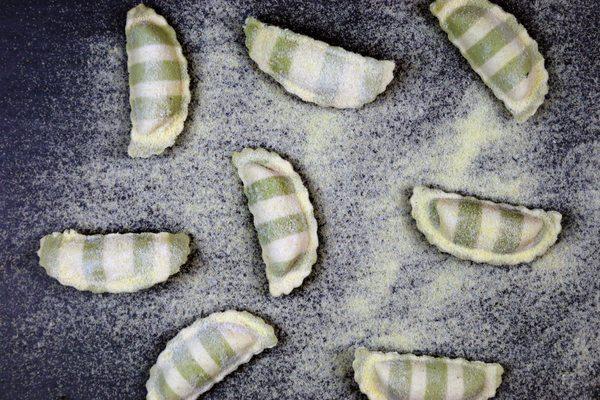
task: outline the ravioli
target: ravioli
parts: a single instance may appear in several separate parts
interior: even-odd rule
[[[317,258],[316,250],[318,246],[317,225],[307,190],[304,186],[300,177],[293,169],[290,163],[284,160],[278,154],[261,149],[245,148],[242,152],[233,154],[233,162],[244,185],[244,189],[262,250],[262,256],[266,266],[266,272],[271,295],[276,296],[289,293],[295,288],[301,285],[303,281],[310,273]]]
[[[505,105],[518,122],[523,122],[533,115],[543,102],[548,90],[548,74],[544,66],[544,59],[538,50],[538,45],[528,34],[524,27],[518,23],[514,16],[505,12],[499,7],[486,0],[438,0],[431,4],[431,11],[438,18],[442,28],[448,35],[451,42],[457,47],[486,84]]]
[[[63,233],[56,232],[45,236],[41,239],[38,253],[40,264],[50,276],[58,280],[61,284],[74,287],[79,290],[85,290],[98,293],[107,292],[115,293],[136,291],[164,281],[170,276],[178,272],[182,264],[186,262],[189,252],[189,236],[184,233],[138,233],[97,235],[85,236],[73,230],[68,230]]]
[[[152,9],[141,4],[127,12],[126,31],[132,130],[128,153],[132,157],[148,157],[162,153],[168,147],[172,146],[182,130],[188,114],[188,107],[190,100],[189,79],[186,61],[174,30],[169,26],[166,20]]]
[[[561,228],[561,214],[553,211],[531,210],[524,207],[498,203],[458,195],[424,187],[415,187],[411,198],[412,216],[416,221],[418,229],[425,235],[428,241],[444,251],[462,259],[498,265],[511,265],[528,262],[545,253],[549,247],[555,243]]]
[[[355,373],[355,380],[359,385],[361,391],[371,400],[485,400],[494,397],[501,382],[501,377],[504,371],[501,365],[461,359],[435,358],[427,356],[417,356],[410,354],[372,352],[364,348],[356,349],[353,365]]]
[[[240,366],[249,361],[251,357],[278,344],[273,328],[261,319],[247,312],[230,310],[222,313],[215,313],[194,323],[181,331],[167,343],[165,350],[160,354],[156,363],[150,370],[150,377],[146,384],[147,392],[147,400],[175,400],[179,399],[194,400],[201,394],[207,392],[211,387]]]
[[[358,108],[372,101],[385,90],[392,79],[395,66],[394,61],[380,61],[369,57],[365,57],[288,30],[265,24],[252,17],[247,17],[244,28],[246,38],[245,42],[250,58],[256,62],[259,68],[277,81],[289,92],[296,95],[305,101],[315,103],[321,106],[340,108]]]

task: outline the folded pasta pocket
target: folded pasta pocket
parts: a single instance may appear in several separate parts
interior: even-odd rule
[[[310,273],[317,258],[316,250],[318,246],[317,225],[307,190],[304,186],[300,177],[289,163],[276,154],[262,149],[247,149],[233,155],[233,162],[244,185],[244,189],[262,250],[262,256],[265,263],[270,292],[274,296],[288,294],[295,288],[301,285],[303,281]]]
[[[383,92],[392,79],[395,66],[394,61],[380,61],[369,57],[365,57],[288,30],[265,24],[252,17],[247,17],[244,28],[246,38],[245,42],[250,58],[256,62],[259,68],[277,81],[289,92],[296,95],[305,101],[336,108],[358,108],[372,101]]]
[[[356,349],[353,365],[356,381],[359,385],[361,392],[365,393],[370,400],[410,400],[414,399],[431,400],[485,400],[494,397],[501,382],[501,377],[504,371],[501,365],[459,359],[437,358],[407,354],[373,352],[363,348]]]
[[[172,146],[181,131],[188,114],[188,106],[190,101],[189,80],[186,61],[174,30],[168,24],[166,20],[152,9],[141,4],[127,12],[126,32],[132,129],[128,152],[131,157],[147,157],[161,153],[168,147]]]
[[[173,274],[177,273],[188,257],[190,239],[186,233],[155,233],[91,235],[83,235],[73,230],[68,230],[63,233],[53,233],[42,238],[38,254],[41,265],[50,276],[58,280],[61,284],[98,293],[103,292],[131,292],[146,288],[163,281]]]
[[[216,313],[199,320],[181,331],[167,343],[165,350],[159,355],[156,363],[150,370],[150,377],[146,384],[147,392],[147,400],[192,400],[206,392],[216,383],[260,352],[277,344],[277,340],[273,328],[261,319],[249,313],[230,310],[222,313]]]
[[[429,241],[443,251],[463,259],[498,265],[512,265],[531,261],[536,257],[545,253],[550,246],[554,244],[561,229],[561,214],[553,211],[531,210],[521,206],[515,206],[487,201],[424,187],[415,187],[411,198],[412,214],[417,223],[417,227]]]
[[[518,23],[515,18],[487,0],[438,0],[431,4],[431,11],[438,18],[442,28],[448,35],[449,39],[461,52],[473,68],[495,95],[500,99],[519,122],[525,121],[537,111],[548,91],[548,74],[544,66],[544,59],[538,50],[538,45],[528,34],[524,27]]]

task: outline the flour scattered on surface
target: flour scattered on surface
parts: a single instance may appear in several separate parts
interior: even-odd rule
[[[205,399],[361,399],[351,368],[353,348],[363,345],[376,349],[501,362],[510,371],[497,398],[585,398],[591,368],[598,359],[597,327],[598,259],[599,194],[598,189],[598,143],[591,124],[580,124],[582,118],[554,118],[576,90],[568,82],[581,79],[576,65],[555,57],[550,64],[551,91],[547,102],[528,123],[517,125],[446,40],[423,2],[381,6],[367,5],[355,14],[332,4],[215,2],[156,2],[156,6],[176,30],[190,64],[193,98],[186,127],[173,146],[158,157],[133,161],[126,154],[130,126],[123,23],[76,42],[86,48],[81,69],[61,71],[66,93],[32,123],[32,130],[43,126],[58,132],[48,143],[43,165],[17,183],[30,186],[32,195],[22,199],[10,234],[11,252],[0,259],[0,275],[14,296],[3,365],[20,365],[6,380],[23,397],[36,399],[35,385],[23,386],[23,382],[50,382],[45,398],[142,398],[149,369],[168,340],[197,318],[230,308],[250,310],[276,326],[281,344],[256,358],[211,390]],[[428,185],[492,200],[559,211],[565,215],[563,234],[548,254],[530,265],[501,268],[458,260],[429,245],[412,221],[408,200],[415,185]],[[246,55],[241,24],[249,14],[377,58],[395,59],[399,67],[387,92],[360,110],[332,110],[301,102],[260,71]],[[276,151],[291,162],[307,184],[319,224],[319,260],[302,287],[284,298],[270,298],[258,244],[240,182],[231,163],[231,152],[258,145]],[[191,235],[193,251],[187,266],[165,283],[132,295],[93,295],[62,286],[44,274],[34,255],[42,235],[71,228],[91,233],[183,230]],[[539,37],[546,35],[544,26],[565,3],[555,0],[547,7],[534,6]],[[553,53],[568,54],[561,41],[544,41]],[[561,84],[553,84],[559,71]]]

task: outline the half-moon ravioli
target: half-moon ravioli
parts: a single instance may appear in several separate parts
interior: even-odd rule
[[[500,385],[503,369],[501,365],[461,359],[435,358],[427,356],[417,356],[408,354],[373,352],[363,348],[356,349],[353,365],[355,373],[355,380],[359,385],[360,390],[372,400],[485,400],[494,397],[497,389]]]
[[[150,377],[146,384],[147,392],[147,400],[194,400],[241,365],[249,361],[251,357],[278,344],[273,328],[261,319],[247,312],[230,310],[222,313],[216,313],[197,321],[181,331],[167,343],[165,350],[160,354],[155,365],[150,370]]]
[[[515,206],[487,201],[420,186],[415,187],[411,198],[412,216],[416,221],[418,229],[426,236],[427,240],[443,251],[463,259],[498,265],[512,265],[531,261],[536,257],[545,253],[550,246],[554,244],[561,229],[561,214],[553,211],[531,210],[521,206]]]
[[[518,23],[514,16],[505,12],[499,7],[486,0],[438,0],[431,4],[431,11],[438,18],[442,28],[448,35],[451,42],[457,47],[486,84],[505,105],[519,122],[523,122],[533,115],[543,102],[548,90],[548,74],[544,66],[544,59],[538,50],[538,45],[528,34],[524,27]]]
[[[395,66],[394,61],[380,61],[369,57],[365,57],[288,30],[265,24],[252,17],[248,17],[245,22],[244,29],[246,37],[245,43],[251,59],[255,61],[260,69],[275,79],[289,92],[296,95],[305,101],[336,108],[358,108],[372,101],[383,92],[392,79]]]
[[[141,4],[129,11],[127,15],[126,31],[132,129],[128,152],[131,157],[147,157],[161,153],[168,147],[172,146],[181,131],[188,114],[188,106],[190,101],[189,78],[187,70],[187,63],[175,33],[164,18],[150,8]]]
[[[261,149],[246,148],[242,152],[233,154],[233,162],[244,185],[244,189],[262,250],[262,256],[266,266],[266,271],[271,295],[276,296],[287,294],[300,285],[309,274],[317,258],[316,250],[318,246],[317,225],[307,190],[304,186],[300,177],[293,169],[290,163],[282,159],[278,154]]]
[[[190,239],[186,233],[138,233],[95,235],[83,235],[73,230],[68,230],[63,233],[56,232],[45,236],[41,239],[38,253],[40,264],[50,276],[58,280],[61,284],[98,293],[105,292],[131,292],[146,288],[166,280],[170,276],[177,273],[188,257]]]

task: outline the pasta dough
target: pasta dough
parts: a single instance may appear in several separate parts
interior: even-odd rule
[[[497,389],[500,385],[503,368],[498,364],[490,364],[476,361],[470,362],[463,359],[434,358],[427,356],[418,356],[407,354],[372,352],[364,348],[356,349],[353,365],[355,373],[355,380],[359,385],[361,392],[365,393],[370,400],[484,400],[494,397]]]
[[[412,214],[420,231],[424,233],[429,242],[435,245],[443,251],[463,259],[499,265],[510,265],[532,261],[536,257],[545,253],[550,246],[554,244],[561,229],[561,214],[553,211],[534,210],[467,197],[423,187],[415,187],[411,198]]]
[[[146,288],[163,281],[173,274],[177,273],[188,257],[190,239],[186,233],[156,233],[92,235],[88,236],[80,234],[73,230],[68,230],[63,233],[54,233],[42,237],[38,253],[40,264],[50,276],[58,280],[61,284],[98,293],[105,292],[131,292]]]
[[[246,45],[250,58],[256,62],[259,68],[285,87],[287,91],[296,95],[305,101],[336,108],[358,108],[372,101],[383,92],[392,79],[395,66],[394,61],[381,61],[359,55],[294,32],[265,24],[250,16],[245,23],[244,30],[246,37]]]
[[[262,256],[265,263],[270,292],[274,296],[288,294],[295,288],[301,285],[305,277],[309,275],[317,257],[316,251],[318,244],[317,225],[307,191],[300,177],[289,163],[276,154],[262,149],[247,149],[233,155],[233,162],[244,185],[244,189],[262,250]]]
[[[150,8],[140,4],[127,13],[126,31],[132,129],[128,152],[131,157],[147,157],[161,153],[168,147],[172,146],[176,138],[182,130],[188,114],[188,106],[190,101],[189,80],[186,61],[174,30],[169,26],[165,19]]]
[[[165,350],[160,354],[156,363],[150,370],[150,377],[146,384],[147,392],[147,400],[175,400],[179,399],[194,400],[241,365],[249,361],[251,357],[278,344],[273,328],[261,319],[249,313],[230,310],[222,313],[216,313],[199,320],[181,331],[167,343]]]
[[[451,42],[456,45],[472,67],[505,105],[519,122],[523,122],[533,115],[543,102],[548,90],[548,74],[544,66],[544,57],[539,53],[537,43],[530,37],[524,27],[517,22],[515,18],[487,0],[438,0],[431,4],[431,11],[438,18],[442,28],[448,35]]]

